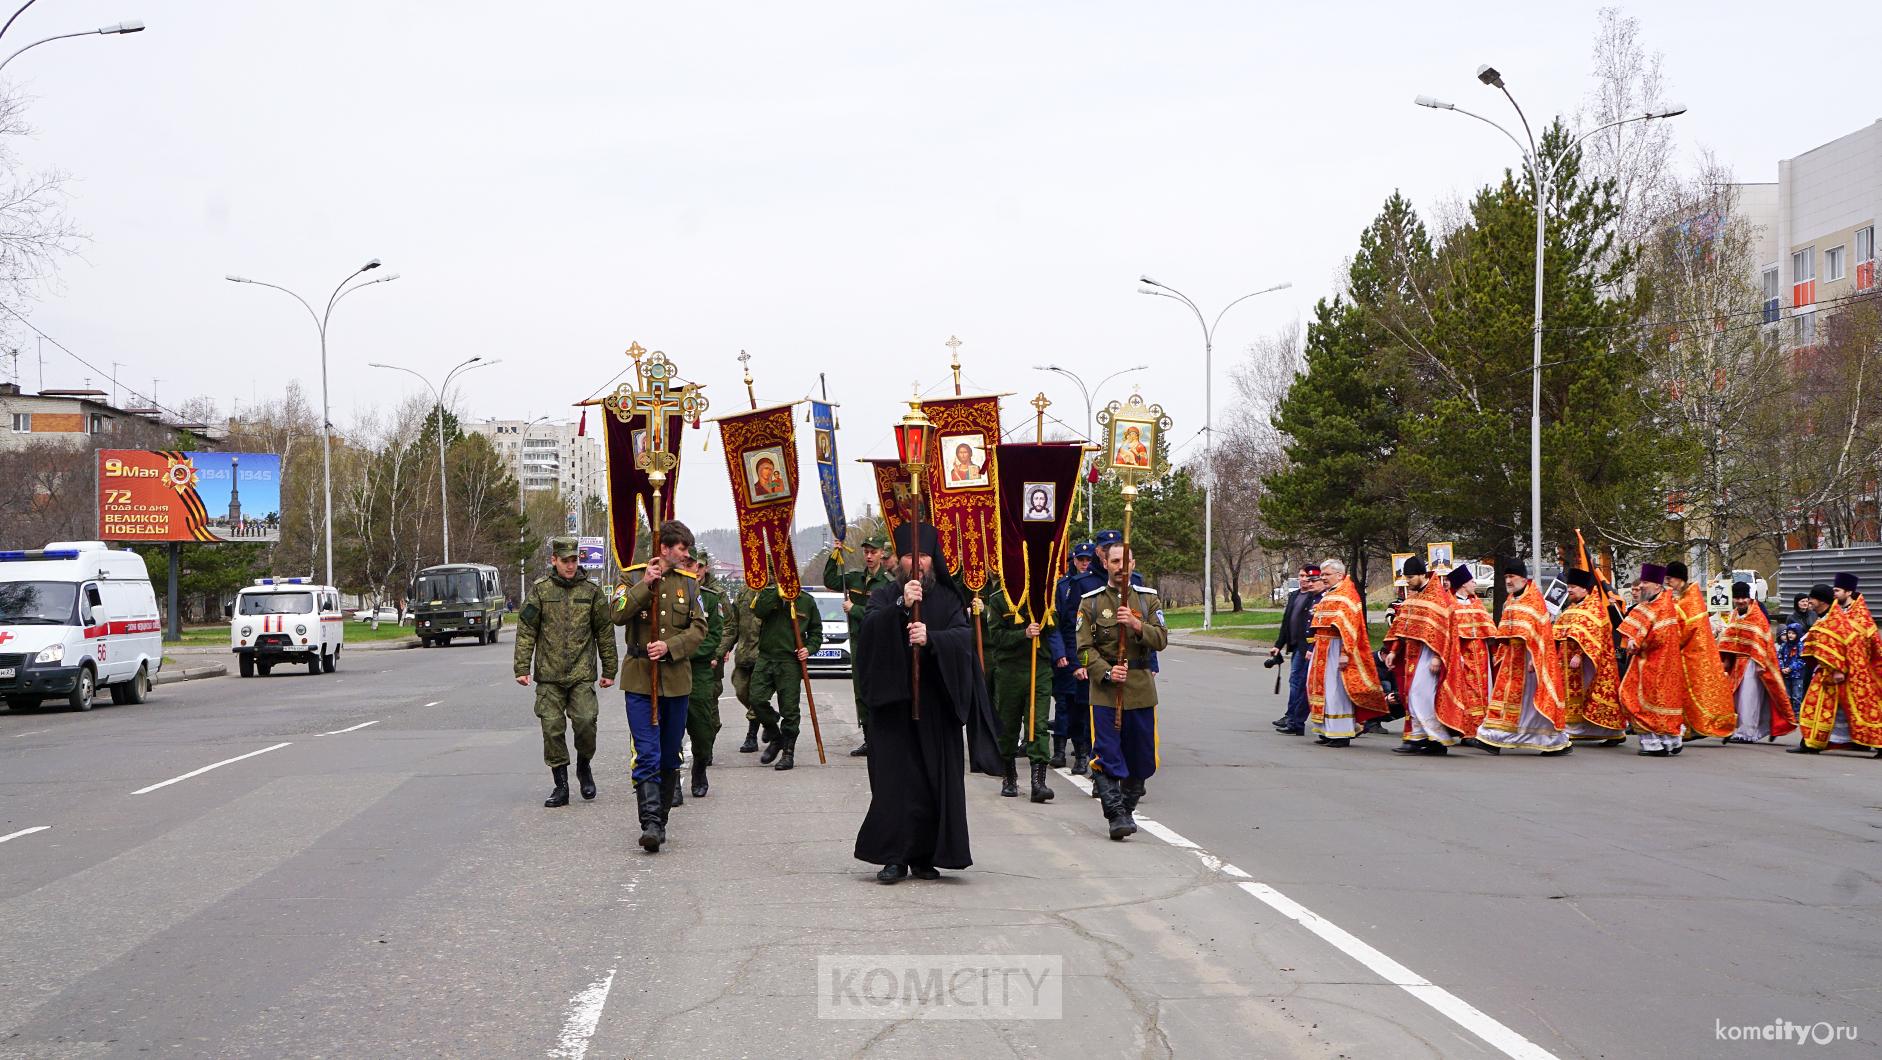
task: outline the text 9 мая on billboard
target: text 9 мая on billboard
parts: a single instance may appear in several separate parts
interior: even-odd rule
[[[100,450],[98,454],[99,537],[103,540],[155,542],[278,542],[281,523],[280,458],[276,454],[126,450]]]

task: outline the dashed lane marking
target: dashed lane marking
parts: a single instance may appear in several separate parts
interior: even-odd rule
[[[292,745],[290,740],[215,763],[134,791],[131,795],[142,795],[203,774],[215,769]]]
[[[1211,870],[1236,880],[1239,888],[1301,925],[1392,985],[1397,986],[1514,1060],[1559,1060],[1552,1054],[1480,1010],[1414,972],[1367,943],[1267,885],[1253,880],[1247,872],[1221,859],[1164,824],[1142,817],[1135,818],[1139,828],[1173,847],[1189,851]],[[1092,792],[1091,783],[1063,768],[1056,770],[1087,796]]]
[[[369,726],[378,724],[380,720],[374,720],[365,722],[339,730],[335,730],[323,733],[320,735],[335,735],[347,733],[359,730]]]
[[[51,827],[49,826],[34,826],[5,835],[0,835],[0,843],[2,843],[28,835],[47,830]]]

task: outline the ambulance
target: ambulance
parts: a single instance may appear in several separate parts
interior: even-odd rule
[[[230,609],[232,649],[237,656],[240,676],[268,675],[277,663],[299,663],[307,666],[309,674],[332,673],[337,667],[344,637],[344,617],[337,588],[313,583],[311,578],[263,578],[242,589]]]
[[[63,700],[72,710],[89,710],[98,688],[109,688],[114,704],[144,703],[162,664],[161,624],[155,594],[143,559],[134,552],[112,549],[102,541],[53,542],[42,549],[0,551],[0,694],[14,710],[33,710],[49,699]]]

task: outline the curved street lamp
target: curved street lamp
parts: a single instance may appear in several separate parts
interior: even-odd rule
[[[24,52],[45,43],[68,38],[96,35],[120,35],[141,32],[146,28],[142,20],[127,20],[119,23],[88,30],[56,35],[32,42],[20,48],[0,61],[0,70]]]
[[[1094,400],[1101,395],[1103,384],[1122,375],[1147,369],[1149,365],[1140,365],[1116,371],[1103,378],[1094,386],[1087,387],[1082,378],[1070,370],[1055,364],[1033,366],[1033,370],[1056,373],[1069,379],[1079,387],[1084,400],[1087,413],[1086,424],[1086,443],[1091,444],[1093,429]],[[1095,535],[1095,519],[1092,484],[1089,476],[1084,476],[1085,483],[1088,538]]]
[[[1416,96],[1414,104],[1431,109],[1452,111],[1483,122],[1503,133],[1517,148],[1531,170],[1536,221],[1532,369],[1532,399],[1530,461],[1531,497],[1531,563],[1542,564],[1541,439],[1541,386],[1545,239],[1548,184],[1554,173],[1541,155],[1525,114],[1509,92],[1498,70],[1486,64],[1475,73],[1480,83],[1501,91],[1515,110],[1524,130],[1527,146],[1508,129],[1493,120],[1427,95]],[[1670,105],[1659,110],[1613,121],[1593,128],[1572,139],[1557,158],[1565,156],[1594,134],[1629,123],[1676,117],[1688,109],[1683,105]]]
[[[364,273],[381,267],[381,260],[374,258],[350,274],[335,289],[328,302],[324,313],[316,313],[305,299],[290,289],[274,284],[235,275],[224,277],[230,282],[260,286],[283,292],[298,301],[308,311],[316,326],[320,341],[322,406],[322,434],[325,568],[327,585],[337,587],[334,581],[333,539],[330,448],[331,432],[327,361],[327,334],[329,320],[334,307],[342,298],[366,286],[398,279],[398,273],[390,274],[350,286],[353,280]]]
[[[1242,302],[1260,295],[1290,288],[1292,282],[1284,282],[1245,294],[1230,302],[1216,315],[1214,322],[1209,322],[1194,301],[1182,293],[1145,275],[1139,278],[1146,286],[1138,288],[1138,293],[1166,297],[1178,300],[1192,310],[1202,330],[1205,341],[1205,471],[1204,475],[1205,515],[1205,546],[1203,586],[1203,630],[1213,628],[1213,502],[1215,479],[1213,464],[1212,391],[1213,376],[1212,365],[1213,335],[1227,311]]]
[[[424,375],[411,368],[370,361],[369,367],[406,372],[416,377],[434,394],[436,415],[435,431],[438,441],[438,452],[440,483],[443,563],[450,563],[450,547],[446,477],[445,447],[443,438],[444,424],[445,398],[452,379],[461,372],[499,364],[501,359],[486,360],[480,356],[473,356],[453,367],[446,375],[441,386],[434,387]]]

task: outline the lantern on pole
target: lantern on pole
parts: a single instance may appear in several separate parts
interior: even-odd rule
[[[911,502],[911,545],[914,557],[912,574],[918,581],[921,577],[922,539],[920,532],[922,521],[921,487],[935,428],[923,411],[918,393],[909,403],[911,409],[894,428],[899,460],[908,477]],[[920,655],[918,647],[910,646],[911,683],[911,718],[920,719]],[[921,607],[918,601],[911,609],[911,622],[921,622]]]

